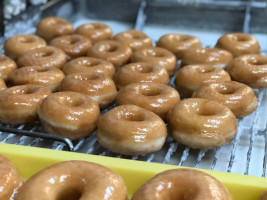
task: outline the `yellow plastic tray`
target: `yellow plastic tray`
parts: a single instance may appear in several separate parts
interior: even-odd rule
[[[138,187],[157,173],[170,169],[178,168],[177,166],[136,161],[123,159],[113,158],[77,153],[58,151],[46,149],[13,145],[7,144],[0,144],[0,153],[8,157],[16,166],[21,176],[26,179],[38,171],[48,166],[58,162],[69,160],[84,160],[97,163],[105,166],[115,171],[122,176],[127,186],[130,197]],[[232,195],[234,200],[259,200],[260,196],[267,188],[267,179],[258,177],[249,176],[219,172],[207,170],[201,170],[210,174],[220,180],[228,189]]]

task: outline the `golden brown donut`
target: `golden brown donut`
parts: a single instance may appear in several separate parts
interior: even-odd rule
[[[13,199],[14,195],[18,192],[17,191],[22,184],[23,182],[23,180],[19,175],[14,164],[8,159],[2,155],[0,153],[0,189],[1,187],[0,194],[0,199],[2,200],[6,200]]]
[[[0,79],[0,90],[6,89],[7,87],[3,79],[1,77]]]
[[[183,53],[182,60],[182,66],[188,65],[199,64],[207,64],[212,65],[217,68],[225,68],[227,64],[231,61],[233,57],[231,53],[225,50],[214,48],[191,48],[193,49],[189,49]]]
[[[91,57],[100,58],[112,63],[116,68],[120,67],[123,65],[124,65],[129,62],[132,54],[132,52],[131,48],[124,44],[120,42],[112,40],[102,40],[104,41],[100,41],[94,44],[93,47],[89,48],[87,55],[87,56]]]
[[[67,75],[78,73],[91,72],[89,73],[95,72],[104,74],[107,76],[112,78],[114,76],[115,72],[115,68],[112,63],[109,62],[102,59],[95,58],[89,57],[81,57],[72,60],[65,64],[62,70]]]
[[[33,84],[45,86],[53,92],[57,91],[57,89],[59,85],[65,76],[63,72],[59,69],[54,67],[50,67],[32,66],[28,66],[30,67],[26,67],[20,68],[14,71],[9,75],[9,79],[8,80],[11,85],[20,85]]]
[[[267,200],[267,191],[265,191],[262,195],[260,199],[261,200]]]
[[[16,200],[32,200],[36,199],[43,200],[61,200],[65,199],[76,200],[80,199],[89,200],[127,200],[127,189],[122,178],[117,174],[111,170],[103,166],[93,163],[85,161],[67,161],[58,163],[51,166],[40,171],[26,181],[24,185],[19,190]]]
[[[248,85],[253,88],[266,88],[267,86],[267,57],[262,55],[258,55],[252,54],[251,55],[247,55],[241,56],[232,60],[227,67],[227,70],[230,74],[233,80],[244,83],[244,84]]]
[[[111,39],[112,35],[112,30],[108,25],[101,23],[87,23],[78,27],[75,32],[84,36],[90,40],[93,44],[97,42],[102,40],[106,40]]]
[[[221,83],[216,83],[208,84],[203,86],[197,91],[193,92],[193,97],[197,98],[201,98],[213,100],[223,104],[229,108],[234,113],[237,118],[241,118],[252,113],[252,112],[256,110],[257,106],[257,98],[254,93],[254,92],[251,88],[244,84],[233,81],[229,81]]]
[[[131,200],[174,200],[178,199],[189,200],[232,200],[231,196],[227,189],[221,182],[210,175],[206,173],[199,171],[191,169],[175,169],[162,172],[158,174],[148,181],[136,191]]]
[[[6,81],[8,77],[8,76],[11,72],[17,68],[17,66],[15,62],[11,59],[3,55],[0,55],[0,78],[4,79]]]
[[[188,35],[178,34],[165,34],[167,35],[163,35],[159,40],[156,45],[157,47],[161,47],[166,49],[170,51],[174,54],[176,55],[177,59],[181,59],[184,52],[190,48],[201,48],[201,44],[200,40],[196,37]]]
[[[115,75],[114,80],[118,89],[120,89],[125,86],[134,83],[155,83],[168,84],[169,80],[169,78],[167,70],[159,65],[155,64],[140,62],[136,62],[138,63],[132,63],[124,66],[120,69],[119,69]]]
[[[6,40],[4,44],[5,55],[15,60],[21,55],[26,52],[30,50],[46,46],[46,41],[41,38],[35,35],[16,35]]]
[[[256,54],[260,53],[260,46],[257,40],[252,36],[248,34],[240,33],[229,33],[231,34],[222,35],[224,36],[220,37],[218,41],[217,40],[216,48],[219,48],[224,49],[232,53],[234,57],[236,57],[247,54]]]
[[[175,85],[180,94],[181,94],[185,97],[191,97],[194,91],[198,90],[200,87],[206,84],[213,83],[222,82],[231,80],[230,76],[227,72],[222,69],[216,68],[211,65],[205,65],[197,64],[195,65],[189,65],[184,67],[179,70],[175,78]]]
[[[120,90],[117,95],[116,100],[117,105],[132,104],[138,106],[155,113],[156,114],[162,118],[165,119],[168,112],[172,107],[180,101],[179,93],[173,88],[169,86],[164,84],[150,83],[135,83],[137,84],[132,84],[128,85]]]
[[[144,33],[140,31],[136,30],[127,30],[129,31],[121,32],[119,33],[114,36],[113,39],[121,42],[129,46],[132,50],[136,50],[145,47],[151,47],[153,46],[151,38]]]
[[[30,66],[36,65],[46,67],[51,67],[62,68],[63,66],[67,61],[67,55],[60,49],[55,47],[49,46],[45,46],[47,47],[42,47],[37,49],[31,50],[25,53],[18,58],[17,63],[19,67]]]
[[[4,123],[11,124],[20,124],[25,123],[32,122],[38,119],[37,113],[37,109],[40,104],[44,98],[48,96],[52,92],[45,87],[38,85],[34,85],[30,84],[28,85],[24,85],[11,87],[0,91],[0,121]]]
[[[153,152],[159,150],[163,145],[166,139],[167,134],[167,130],[165,124],[161,118],[154,113],[137,106],[133,105],[121,105],[123,106],[118,106],[112,109],[106,113],[100,118],[98,122],[97,137],[99,143],[106,148],[114,152],[130,155],[139,155]]]
[[[98,104],[88,96],[75,92],[71,92],[60,92],[54,93],[45,98],[39,107],[37,112],[41,122],[45,130],[49,133],[62,136],[71,139],[75,139],[83,137],[88,135],[92,133],[96,128],[97,122],[100,114],[100,110]]]
[[[47,41],[51,40],[53,38],[64,35],[72,34],[74,31],[74,29],[71,23],[68,21],[64,19],[57,17],[46,17],[39,21],[39,22],[36,27],[37,31],[36,29],[37,36],[38,35],[43,38]]]
[[[158,64],[165,68],[169,74],[169,75],[173,75],[175,71],[177,64],[177,60],[175,56],[168,50],[158,47],[144,47],[133,52],[132,59],[131,57],[131,62],[147,62],[155,64]]]
[[[191,98],[180,101],[169,113],[168,116],[168,120],[172,135],[175,140],[192,148],[201,149],[209,149],[221,146],[228,143],[233,139],[237,132],[237,121],[234,115],[230,109],[226,106],[216,101],[204,99],[194,98]]]

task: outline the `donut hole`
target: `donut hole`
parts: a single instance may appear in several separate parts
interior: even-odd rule
[[[52,56],[51,55],[55,52],[51,51],[40,51],[42,52],[37,52],[33,55],[36,57],[40,58]]]
[[[72,37],[68,38],[65,42],[64,41],[63,39],[63,43],[70,44],[68,45],[72,45],[77,43],[81,40],[79,39],[81,38]]]
[[[48,24],[51,25],[64,25],[67,23],[63,20],[59,19],[51,19]]]
[[[82,98],[76,97],[66,96],[68,97],[60,97],[58,100],[59,103],[66,106],[71,107],[78,107],[82,105],[83,103],[84,105],[84,100]]]
[[[20,87],[22,88],[18,88],[11,93],[15,94],[24,95],[31,94],[35,93],[37,89],[38,91],[39,87],[38,88],[34,87]]]
[[[207,107],[205,107],[203,108],[198,111],[198,115],[203,116],[212,116],[216,115],[216,110],[215,109],[211,109]]]
[[[106,27],[102,24],[96,24],[98,23],[94,24],[91,24],[91,26],[87,28],[92,29],[102,29]]]
[[[133,69],[133,71],[136,71],[140,73],[151,73],[153,70],[152,66],[147,65],[143,65],[143,66],[140,64],[136,65]]]
[[[236,91],[234,87],[230,87],[224,86],[222,88],[221,86],[218,90],[218,93],[226,95],[229,95],[235,93],[235,91]]]
[[[156,51],[152,49],[147,49],[147,51],[145,53],[146,56],[153,57],[164,57],[164,53],[163,53],[160,51]]]
[[[88,67],[91,67],[96,66],[101,64],[101,61],[97,60],[82,60],[78,63],[81,65],[84,65]]]
[[[29,37],[20,37],[19,40],[21,43],[31,43],[35,41],[35,38]]]
[[[147,96],[157,96],[161,94],[161,91],[160,90],[155,88],[156,89],[151,89],[145,88],[147,89],[141,89],[140,92],[142,95]]]
[[[248,60],[248,63],[252,65],[266,65],[267,63],[267,59],[257,59],[254,57],[252,57],[252,58]]]
[[[114,44],[101,44],[99,47],[99,51],[102,52],[107,52],[111,53],[117,51],[118,50],[118,46]]]
[[[179,36],[177,35],[173,37],[173,40],[176,42],[182,42],[187,41],[191,38],[187,36]]]
[[[79,189],[70,187],[68,188],[66,188],[57,195],[56,200],[77,200],[81,199],[82,195],[81,191]]]
[[[92,73],[89,73],[85,74],[81,74],[73,75],[72,77],[76,80],[87,81],[91,80],[95,80],[99,79],[101,75],[100,74]]]
[[[243,35],[237,35],[233,37],[234,40],[238,42],[245,42],[249,40],[249,38],[247,36]]]
[[[209,68],[200,68],[199,71],[201,73],[210,73],[214,71],[216,69],[211,67]]]
[[[44,67],[40,67],[35,69],[36,68],[32,68],[37,72],[45,72],[49,71],[49,69]]]
[[[143,113],[139,112],[123,112],[125,113],[121,114],[121,119],[128,121],[134,121],[132,122],[136,121],[134,122],[143,121],[145,120],[145,115],[144,117]]]

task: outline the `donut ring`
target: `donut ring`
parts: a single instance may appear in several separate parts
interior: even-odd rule
[[[11,87],[0,91],[0,121],[4,123],[11,124],[20,124],[25,123],[32,122],[38,119],[37,113],[37,109],[40,104],[44,98],[48,96],[51,92],[50,90],[42,86],[38,85],[34,85],[28,84],[30,85],[24,85]]]
[[[102,40],[106,40],[111,39],[112,35],[112,30],[108,25],[101,23],[88,23],[80,26],[76,29],[75,33],[82,35],[90,40],[93,44],[97,42]]]
[[[254,92],[251,88],[244,84],[233,81],[226,81],[228,82],[218,83],[214,83],[206,85],[202,87],[197,91],[193,93],[193,97],[197,98],[201,98],[213,100],[223,104],[229,108],[234,113],[237,118],[241,118],[245,116],[250,114],[256,110],[257,106],[257,98],[254,93]]]
[[[132,104],[138,106],[155,113],[156,114],[162,118],[165,119],[168,112],[172,107],[180,101],[179,93],[173,88],[167,85],[162,84],[150,83],[135,83],[137,84],[132,84],[128,85],[120,90],[117,95],[116,100],[117,105]]]
[[[168,84],[169,80],[169,78],[168,73],[166,69],[156,64],[137,62],[139,63],[133,63],[126,65],[116,72],[114,80],[118,89],[120,89],[125,86],[134,83],[155,83]]]
[[[149,37],[144,33],[140,31],[136,30],[130,30],[116,34],[113,38],[113,39],[121,42],[125,44],[131,48],[132,50],[136,50],[145,47],[151,47],[153,46],[151,38]]]
[[[65,64],[62,70],[67,75],[73,74],[76,73],[101,73],[111,78],[114,76],[115,72],[115,68],[112,63],[109,62],[101,59],[89,57],[81,57],[72,60]]]
[[[72,34],[74,31],[74,29],[71,23],[68,21],[64,19],[57,17],[47,17],[41,20],[40,20],[36,27],[37,31],[36,29],[37,36],[38,35],[43,38],[47,41],[51,40],[53,38],[64,35]]]
[[[1,77],[0,80],[0,90],[6,89],[7,88],[5,83],[3,79]]]
[[[230,76],[227,72],[222,69],[216,68],[211,65],[189,65],[180,69],[177,74],[175,78],[175,85],[180,94],[181,94],[185,97],[191,97],[194,91],[198,91],[200,87],[206,84],[213,83],[222,82],[231,80]]]
[[[57,89],[59,85],[65,76],[63,72],[57,68],[53,67],[28,66],[30,67],[26,67],[20,68],[14,71],[9,75],[9,79],[8,80],[11,85],[21,85],[32,84],[41,85],[48,88],[49,89],[54,93]]]
[[[30,50],[46,46],[46,41],[41,38],[35,35],[16,35],[6,40],[4,44],[5,55],[15,60],[21,55],[26,52]]]
[[[233,57],[231,53],[225,50],[213,48],[191,48],[193,49],[189,49],[183,53],[182,60],[182,66],[198,64],[207,64],[212,65],[217,68],[225,68],[227,64],[231,61]]]
[[[118,106],[112,109],[106,113],[100,118],[98,122],[97,137],[99,143],[106,148],[114,152],[123,154],[132,155],[139,155],[148,153],[156,151],[161,149],[166,139],[167,134],[167,130],[165,124],[160,117],[155,114],[140,107],[133,105],[121,105],[123,106]]]
[[[165,49],[158,47],[144,47],[146,48],[139,49],[133,52],[132,59],[131,57],[131,62],[147,62],[155,64],[158,64],[165,68],[169,74],[169,75],[173,75],[175,71],[177,64],[177,60],[175,56],[169,51]]]
[[[233,61],[229,63],[228,67],[227,65],[227,70],[230,74],[233,79],[239,82],[241,82],[253,88],[266,88],[267,86],[267,57],[262,55],[256,55],[252,54],[250,55],[246,55],[233,59]]]
[[[74,199],[86,199],[101,200],[105,199],[114,200],[127,200],[127,190],[123,180],[119,175],[107,168],[103,166],[94,163],[83,161],[66,161],[64,162],[58,163],[40,171],[26,181],[24,185],[20,189],[18,195],[16,196],[16,200],[33,200],[37,198],[41,200],[45,200]],[[54,182],[50,183],[52,179]]]
[[[181,101],[169,112],[168,116],[168,120],[172,135],[175,140],[192,148],[203,149],[209,149],[221,146],[228,143],[233,139],[237,132],[237,121],[234,115],[228,107],[222,104],[215,101],[204,99],[193,98],[189,98]]]
[[[17,63],[19,67],[30,66],[36,65],[38,66],[47,67],[51,67],[62,68],[63,66],[67,61],[67,57],[65,53],[62,50],[55,47],[50,46],[46,46],[46,47],[39,48],[37,49],[31,50],[27,52],[18,58]]]
[[[17,68],[17,66],[15,62],[11,59],[5,56],[1,55],[0,56],[0,78],[2,78],[6,81],[8,77],[8,76],[11,72]]]
[[[157,47],[161,47],[166,49],[170,51],[174,54],[176,55],[177,59],[181,59],[184,52],[190,48],[201,48],[201,44],[200,40],[196,37],[188,35],[178,34],[165,34],[167,35],[163,35],[159,40],[156,45]]]
[[[73,35],[69,35],[61,36],[53,39],[48,43],[52,46],[54,46],[62,50],[68,55],[69,59],[71,59],[79,57],[86,55],[87,52],[90,47],[92,46],[90,40],[89,40],[85,37],[81,35],[75,34],[71,34]]]
[[[199,171],[191,169],[175,169],[171,170],[168,170],[160,173],[148,181],[136,191],[131,200],[152,200],[168,200],[179,199],[202,200],[233,200],[230,194],[223,184],[209,174]]]
[[[66,137],[72,140],[86,136],[90,134],[96,129],[96,125],[100,114],[100,109],[96,102],[89,97],[85,95],[79,93],[73,92],[58,92],[52,94],[45,98],[39,107],[37,112],[41,122],[45,130],[49,133]]]
[[[224,49],[232,53],[234,57],[236,57],[247,54],[256,54],[260,53],[260,46],[257,40],[252,36],[248,34],[240,33],[230,33],[232,34],[227,34],[220,37],[216,45],[216,48],[219,48]]]

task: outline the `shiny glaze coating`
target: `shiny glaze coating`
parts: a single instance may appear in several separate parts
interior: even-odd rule
[[[135,83],[137,84],[132,84],[128,85],[120,90],[117,95],[116,100],[117,105],[132,104],[138,106],[155,113],[163,119],[165,119],[168,112],[174,105],[180,101],[179,93],[173,88],[169,86],[164,84],[150,83]]]
[[[131,62],[147,62],[160,65],[166,69],[169,75],[173,75],[175,71],[177,63],[177,60],[175,56],[168,50],[158,47],[144,47],[133,52],[132,59],[131,57]]]
[[[0,78],[2,78],[6,81],[8,77],[8,76],[11,72],[17,68],[17,66],[15,62],[11,59],[10,58],[3,55],[0,55]]]
[[[191,48],[193,49],[189,49],[183,53],[182,60],[182,66],[188,65],[199,64],[207,64],[212,65],[217,68],[225,68],[228,63],[233,59],[233,57],[231,53],[225,50],[214,48]]]
[[[153,113],[140,107],[133,105],[122,105],[116,107],[112,109],[106,113],[99,119],[97,132],[97,138],[99,143],[106,148],[114,152],[130,155],[139,155],[148,153],[156,151],[160,149],[163,145],[166,139],[167,134],[167,130],[165,124],[160,117]]]
[[[191,169],[174,169],[162,172],[155,176],[138,189],[136,193],[133,195],[132,200],[176,200],[180,199],[187,200],[232,200],[231,195],[221,182],[216,179],[210,175],[206,173],[199,171]]]
[[[211,65],[189,65],[180,69],[177,74],[175,78],[175,85],[180,94],[181,94],[185,97],[191,97],[194,91],[198,90],[200,87],[206,84],[213,83],[222,82],[231,80],[230,76],[227,72],[222,69],[216,68]]]
[[[49,46],[45,46],[47,47],[42,47],[37,49],[31,50],[22,55],[18,58],[17,63],[19,67],[30,66],[36,65],[46,67],[51,67],[62,68],[63,66],[67,61],[67,55],[60,49],[55,47]]]
[[[201,98],[213,100],[223,104],[229,108],[234,113],[237,118],[241,118],[252,113],[252,112],[256,110],[257,106],[257,98],[255,95],[253,90],[248,86],[244,84],[233,81],[229,81],[221,83],[216,83],[208,84],[200,88],[198,91],[194,92],[193,97],[197,98]]]
[[[35,35],[16,35],[6,40],[4,44],[5,55],[9,57],[14,60],[16,60],[19,56],[28,51],[34,49],[46,46],[46,41],[41,38]]]
[[[0,79],[0,90],[6,89],[7,87],[3,79],[1,77]]]
[[[118,68],[128,63],[129,62],[132,55],[132,51],[131,48],[124,44],[118,41],[110,40],[102,40],[104,41],[100,41],[94,44],[92,48],[89,48],[87,55],[87,56],[91,57],[100,58],[112,63],[116,68]]]
[[[64,35],[72,34],[74,31],[74,29],[71,23],[68,21],[64,19],[57,17],[46,17],[39,21],[39,22],[36,27],[37,31],[36,29],[37,36],[38,35],[43,38],[47,41],[51,40],[53,38]]]
[[[21,177],[19,175],[14,164],[9,160],[7,158],[0,154],[0,199],[3,200],[8,200],[12,198],[13,200],[14,195],[17,191],[20,186],[22,185],[23,181]]]
[[[37,113],[37,109],[40,104],[44,98],[48,96],[51,92],[50,90],[42,86],[38,85],[34,85],[28,84],[30,85],[24,85],[11,87],[0,91],[0,121],[4,123],[11,124],[20,124],[34,121],[38,119]]]
[[[26,181],[24,185],[20,188],[15,200],[59,200],[68,199],[93,200],[127,200],[127,190],[123,180],[118,174],[103,166],[94,163],[83,161],[66,161],[51,166],[40,171]]]
[[[119,69],[115,75],[114,80],[118,89],[119,89],[133,83],[155,83],[168,84],[169,80],[169,78],[167,70],[159,65],[155,64],[140,62],[136,62],[138,63],[133,63],[123,66],[120,70]]]
[[[132,50],[136,50],[145,47],[151,47],[153,46],[151,38],[144,33],[140,31],[136,30],[127,30],[129,31],[121,32],[119,33],[114,36],[113,39],[121,42],[129,46]]]
[[[227,67],[227,70],[230,74],[233,80],[244,83],[244,84],[248,85],[253,88],[266,88],[267,86],[267,57],[262,55],[258,55],[252,54],[251,55],[247,55],[241,56],[232,60]]]
[[[105,60],[96,58],[88,57],[81,57],[72,60],[65,64],[63,68],[63,72],[67,75],[68,75],[76,73],[91,72],[89,73],[95,72],[104,74],[107,76],[112,78],[114,76],[115,72],[115,68],[113,64]]]
[[[24,67],[13,71],[9,76],[8,80],[11,85],[20,85],[33,84],[45,86],[53,92],[57,91],[57,89],[59,85],[65,76],[63,72],[59,69],[54,67],[48,67],[34,66],[30,66],[28,67]]]
[[[58,92],[50,95],[46,98],[44,100],[39,107],[37,112],[40,119],[45,130],[50,133],[66,137],[70,139],[75,139],[87,136],[93,132],[96,128],[96,125],[100,114],[100,110],[98,104],[88,96],[75,92]]]
[[[257,40],[252,36],[247,34],[241,33],[230,33],[232,34],[227,34],[220,37],[216,45],[216,48],[219,48],[224,49],[232,53],[234,57],[236,57],[247,54],[256,54],[260,53],[260,46]]]
[[[101,23],[87,23],[80,26],[76,29],[75,33],[80,34],[88,38],[93,44],[97,42],[102,40],[106,40],[111,39],[112,35],[112,30],[108,25]]]
[[[72,74],[65,77],[61,83],[59,87],[59,91],[71,91],[78,92],[84,94],[88,96],[97,102],[101,108],[103,108],[109,105],[115,98],[117,94],[117,92],[115,84],[111,78],[107,77],[103,74],[97,73],[75,73],[77,74]]]
[[[192,148],[201,149],[209,149],[221,146],[228,143],[233,139],[237,132],[237,121],[234,115],[230,109],[226,106],[222,104],[215,101],[204,99],[195,98],[191,98],[180,101],[169,113],[168,116],[168,120],[172,135],[175,140]]]
[[[199,48],[201,47],[201,43],[199,39],[196,37],[188,35],[178,34],[167,34],[160,37],[160,38],[156,45],[157,47],[161,47],[167,49],[176,55],[177,59],[181,59],[184,52],[190,48]]]

